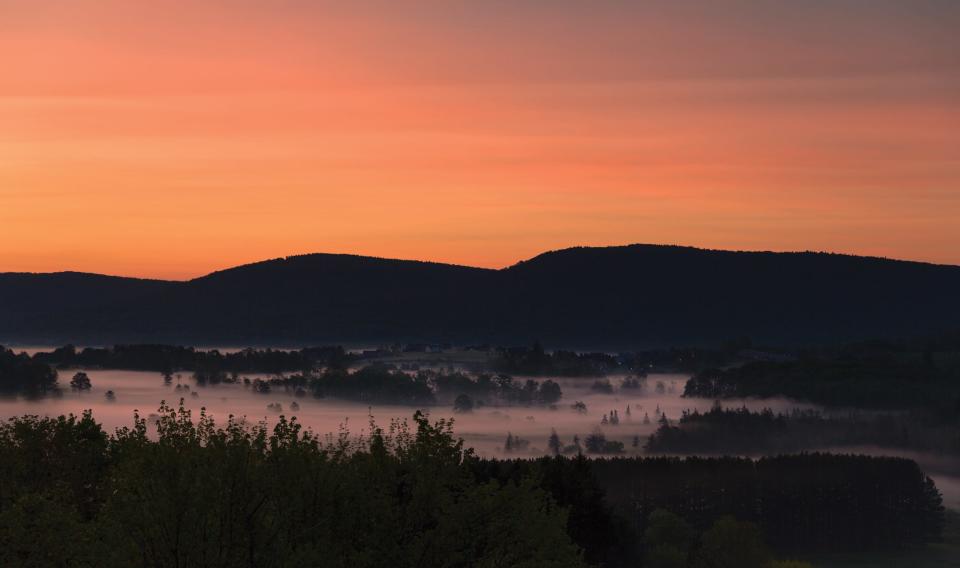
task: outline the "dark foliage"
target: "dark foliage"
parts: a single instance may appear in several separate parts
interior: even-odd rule
[[[91,389],[92,385],[90,378],[85,372],[76,372],[70,380],[70,387],[75,390],[82,391]]]
[[[745,409],[723,409],[718,405],[707,412],[684,412],[676,426],[664,423],[649,437],[645,449],[652,453],[695,454],[730,454],[747,455],[782,453],[814,448],[862,446],[866,445],[956,454],[960,454],[960,415],[953,413],[940,414],[917,410],[909,412],[871,413],[852,412],[829,417],[815,411],[794,410],[786,414],[765,410],[756,412]]]
[[[597,380],[593,382],[591,386],[591,390],[601,393],[606,394],[612,394],[614,389],[612,384],[609,380],[603,379],[605,380]]]
[[[538,381],[533,380],[517,381],[508,375],[471,374],[455,371],[450,372],[420,371],[412,374],[397,369],[390,365],[374,364],[352,372],[339,369],[329,369],[322,373],[271,379],[268,383],[287,389],[307,389],[318,397],[331,397],[370,402],[381,402],[395,404],[429,405],[440,401],[451,403],[462,396],[467,396],[473,405],[553,405],[562,398],[562,390],[556,382],[550,380]]]
[[[539,486],[553,496],[557,503],[568,510],[567,531],[573,541],[583,549],[585,560],[591,564],[614,567],[635,565],[639,557],[639,549],[636,537],[626,522],[619,518],[605,500],[605,493],[593,475],[591,461],[582,456],[573,458],[547,457],[530,460],[525,459],[509,460],[479,460],[473,464],[474,473],[480,482],[495,480],[501,484],[517,483],[524,478],[536,479]]]
[[[764,551],[749,522],[773,548],[862,549],[907,546],[937,539],[944,518],[938,492],[912,461],[898,459],[813,454],[762,459],[600,459],[552,457],[533,460],[479,460],[453,437],[449,421],[430,422],[417,412],[414,431],[397,422],[385,430],[373,425],[367,438],[317,437],[282,417],[272,432],[232,420],[220,429],[204,414],[194,423],[188,411],[161,407],[156,435],[149,435],[143,419],[109,437],[90,416],[50,418],[22,417],[0,424],[0,564],[7,566],[294,566],[579,566],[583,562],[612,567],[633,566],[660,541],[684,545],[686,537],[654,530],[656,508],[673,510],[702,535],[700,547],[731,558],[753,558]]]
[[[473,375],[457,371],[451,372],[421,371],[416,375],[431,384],[440,398],[448,399],[460,394],[467,394],[485,404],[523,405],[553,405],[562,398],[562,391],[559,384],[551,380],[538,381],[534,380],[517,381],[513,377],[504,374],[492,375],[485,373]]]
[[[940,346],[919,348],[908,343],[876,343],[869,348],[865,345],[850,345],[839,348],[808,353],[793,361],[759,361],[724,369],[714,368],[697,373],[686,384],[684,396],[714,398],[784,396],[827,404],[866,407],[897,407],[912,406],[960,408],[960,342]]]
[[[330,397],[374,403],[421,405],[429,405],[435,402],[434,393],[428,381],[422,375],[412,375],[383,366],[373,365],[351,372],[343,370],[334,370],[309,378],[307,382],[308,389],[317,397]]]
[[[617,358],[605,353],[580,353],[558,350],[548,354],[538,342],[531,347],[499,348],[491,365],[497,371],[522,375],[583,376],[596,376],[618,371],[622,367]]]
[[[118,345],[108,348],[85,348],[79,351],[71,344],[50,352],[38,352],[33,356],[37,361],[63,368],[94,368],[154,371],[162,373],[170,373],[178,371],[194,371],[203,374],[220,374],[246,372],[271,373],[310,370],[320,367],[333,368],[344,368],[356,358],[339,346],[310,347],[297,350],[256,349],[250,348],[224,353],[217,350],[205,350],[182,346],[138,344],[134,345]]]
[[[616,454],[623,453],[625,445],[621,442],[612,440],[607,440],[605,434],[598,429],[593,432],[584,438],[584,445],[588,453],[599,454]]]
[[[779,550],[872,550],[915,545],[938,540],[945,520],[941,497],[933,483],[914,462],[907,459],[813,453],[762,458],[758,460],[742,458],[620,458],[594,460],[592,470],[618,512],[631,520],[637,534],[644,534],[648,515],[656,509],[666,509],[678,514],[700,530],[705,530],[715,521],[726,515],[757,524],[762,530],[767,543]]]
[[[468,413],[473,411],[474,407],[473,399],[469,395],[461,394],[454,399],[453,408],[454,412],[459,413]]]
[[[413,432],[399,423],[386,430],[373,427],[371,436],[354,442],[340,436],[325,442],[283,418],[270,434],[264,427],[247,428],[234,421],[219,429],[204,415],[195,423],[187,410],[160,409],[157,437],[148,437],[145,421],[108,437],[89,415],[57,419],[24,417],[0,425],[0,566],[19,566],[206,566],[461,567],[472,566],[571,567],[583,565],[578,550],[566,533],[567,515],[531,475],[508,481],[478,479],[476,460],[452,435],[448,421],[431,423],[417,413]]]
[[[41,396],[55,391],[57,387],[57,372],[49,366],[33,359],[24,353],[17,354],[10,350],[0,346],[0,396],[16,396],[20,395],[30,397]]]

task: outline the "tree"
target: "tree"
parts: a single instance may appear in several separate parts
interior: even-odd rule
[[[551,435],[548,440],[548,447],[553,455],[559,455],[563,449],[563,445],[555,429],[552,429]]]
[[[540,384],[539,391],[539,395],[540,401],[544,404],[554,404],[560,400],[562,396],[562,391],[559,384],[551,380],[546,380]]]
[[[694,568],[768,568],[771,561],[771,557],[763,541],[759,527],[752,523],[737,521],[734,517],[727,516],[716,521],[701,537],[701,545],[695,556]]]
[[[92,385],[90,378],[86,373],[81,371],[76,373],[70,380],[70,387],[75,390],[82,391],[90,390]]]
[[[687,564],[691,549],[696,539],[696,535],[693,528],[679,516],[664,509],[658,509],[649,514],[647,521],[647,527],[644,533],[643,542],[645,550],[644,559],[644,565],[651,568],[684,568]]]
[[[601,380],[597,379],[591,386],[591,389],[598,392],[606,394],[613,394],[613,387],[609,380],[605,379]]]
[[[474,408],[474,401],[468,394],[459,394],[454,401],[453,408],[454,412],[461,413],[470,413]]]
[[[42,567],[47,566],[95,566],[92,543],[94,539],[88,524],[83,523],[75,508],[57,499],[52,494],[42,493],[34,494],[30,493],[23,496],[0,512],[0,566]]]
[[[623,452],[624,446],[622,442],[611,440],[607,440],[604,433],[598,427],[584,439],[584,444],[588,452],[602,454],[614,454]]]

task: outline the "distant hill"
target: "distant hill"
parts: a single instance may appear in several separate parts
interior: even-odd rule
[[[500,270],[344,255],[316,254],[277,259],[237,267],[185,282],[144,280],[75,273],[34,274],[0,273],[0,342],[95,343],[159,341],[204,344],[256,344],[338,342],[427,341],[523,343],[539,340],[550,346],[589,348],[624,348],[673,344],[712,343],[745,336],[764,342],[797,343],[925,333],[960,327],[960,267],[821,253],[728,252],[659,245],[634,245],[602,248],[575,248],[549,252]]]

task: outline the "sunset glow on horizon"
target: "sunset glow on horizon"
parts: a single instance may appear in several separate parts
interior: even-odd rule
[[[223,0],[167,2],[0,0],[0,271],[81,271],[180,279],[247,262],[306,252],[336,252],[501,267],[552,248],[644,242],[755,250],[824,250],[960,265],[960,3],[943,0],[802,2],[779,1],[525,2],[374,1],[336,2]]]

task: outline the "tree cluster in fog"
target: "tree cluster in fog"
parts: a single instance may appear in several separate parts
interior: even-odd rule
[[[749,340],[740,339],[725,342],[720,348],[711,349],[696,347],[678,347],[640,350],[612,355],[607,353],[591,352],[583,353],[563,350],[547,351],[538,342],[529,347],[500,347],[495,350],[490,365],[496,371],[521,375],[581,377],[601,376],[609,374],[622,373],[632,374],[642,377],[652,369],[673,372],[697,371],[714,366],[725,366],[737,361],[739,352],[750,345]]]
[[[327,369],[322,372],[306,373],[247,381],[255,392],[267,393],[279,388],[299,396],[310,395],[321,398],[329,397],[371,403],[404,404],[417,406],[459,402],[454,407],[459,412],[469,411],[476,407],[487,405],[550,406],[562,400],[562,388],[552,380],[535,381],[530,379],[519,381],[507,375],[471,374],[458,371],[439,371],[424,370],[413,373],[402,371],[391,365],[375,364],[352,371],[341,369]],[[242,382],[238,375],[219,373],[194,373],[198,385]]]
[[[846,344],[801,352],[797,358],[789,360],[759,360],[736,366],[709,368],[695,374],[686,384],[684,396],[711,398],[773,397],[782,396],[832,405],[885,408],[922,407],[960,411],[960,335],[945,334],[934,338],[895,342],[877,341]]]
[[[9,396],[16,396],[20,395],[31,397],[41,396],[56,391],[58,375],[57,371],[46,364],[33,359],[25,353],[15,354],[12,350],[0,347],[0,395]]]
[[[551,353],[544,350],[542,344],[536,343],[530,347],[514,347],[498,349],[491,363],[493,369],[501,372],[526,375],[579,376],[596,376],[620,371],[624,367],[617,358],[604,353],[580,353],[559,350]]]
[[[826,416],[815,410],[795,410],[785,413],[775,413],[771,410],[751,411],[746,408],[726,409],[717,404],[707,412],[685,411],[675,426],[663,421],[646,442],[645,450],[652,453],[704,454],[772,454],[806,449],[865,445],[960,454],[960,415],[952,413],[940,414],[918,408],[909,412],[861,413],[850,411],[834,416]]]

